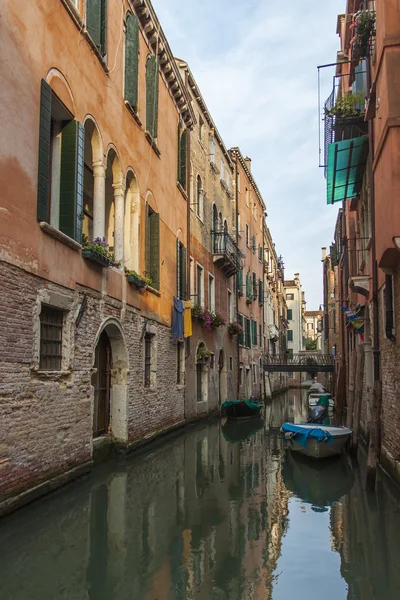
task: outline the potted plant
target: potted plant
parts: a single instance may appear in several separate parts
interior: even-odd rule
[[[360,11],[354,15],[354,22],[349,28],[353,30],[354,35],[350,42],[352,46],[352,59],[365,59],[371,52],[373,38],[376,36],[376,18],[375,11],[366,9]]]
[[[109,251],[109,246],[104,238],[97,237],[91,242],[87,240],[83,242],[82,255],[83,257],[103,267],[108,268],[114,264],[114,254]]]
[[[242,333],[243,333],[243,326],[241,325],[237,322],[233,322],[228,324],[228,332],[230,336],[238,335]]]
[[[137,271],[125,269],[125,271],[127,278],[128,283],[129,283],[134,286],[138,289],[142,289],[152,285],[152,279],[147,277],[142,276],[136,272]]]
[[[203,320],[204,318],[204,309],[199,304],[195,304],[192,308],[191,310],[192,318],[200,320]]]
[[[200,346],[197,352],[196,359],[197,363],[202,363],[204,364],[208,362],[212,354],[213,354],[211,350],[204,346]]]
[[[215,312],[209,312],[209,313],[211,320],[211,327],[213,328],[217,328],[221,326],[226,324],[226,319],[222,316],[219,314]]]
[[[359,108],[360,105],[363,106],[365,102],[365,98],[363,92],[361,91],[354,94],[352,93],[346,94],[338,98],[335,105],[330,109],[325,109],[325,115],[340,118],[345,118],[358,117],[362,115],[364,110]]]

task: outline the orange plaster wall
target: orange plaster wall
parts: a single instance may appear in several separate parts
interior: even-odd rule
[[[147,189],[152,191],[160,216],[161,244],[160,260],[168,258],[161,267],[161,298],[148,294],[127,293],[127,300],[161,316],[165,323],[169,325],[172,298],[175,288],[175,240],[178,229],[183,230],[182,239],[186,240],[186,201],[176,186],[177,127],[178,113],[161,74],[159,82],[159,126],[158,145],[162,156],[158,158],[145,137],[145,64],[148,51],[144,38],[140,36],[139,83],[139,116],[143,124],[142,131],[125,106],[123,98],[123,65],[124,35],[122,29],[124,15],[120,3],[109,2],[108,21],[107,62],[111,72],[107,75],[60,0],[42,0],[26,3],[23,12],[13,0],[5,0],[0,25],[1,78],[0,103],[2,110],[2,140],[0,154],[0,257],[42,277],[72,289],[79,283],[97,290],[101,290],[101,271],[87,264],[77,252],[44,234],[37,223],[36,215],[40,82],[53,67],[60,71],[71,91],[70,96],[63,82],[53,79],[51,85],[68,107],[75,106],[75,118],[82,123],[86,115],[91,114],[98,124],[105,154],[111,143],[117,148],[124,174],[128,166],[132,167],[137,176],[141,202],[141,248],[140,267],[144,272],[144,218]],[[107,293],[119,300],[122,296],[121,274],[109,272],[107,278]]]

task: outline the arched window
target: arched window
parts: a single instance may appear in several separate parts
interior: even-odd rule
[[[137,111],[138,99],[138,65],[139,43],[139,33],[138,18],[131,13],[128,13],[126,19],[125,52],[125,86],[124,95],[125,99],[134,110]]]
[[[179,124],[178,129],[178,152],[177,159],[178,165],[177,174],[178,182],[186,192],[187,186],[187,129],[181,130],[181,126]]]
[[[202,183],[200,175],[198,173],[196,181],[196,212],[198,217],[202,218]]]

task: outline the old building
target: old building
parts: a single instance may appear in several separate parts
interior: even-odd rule
[[[303,337],[306,343],[306,350],[316,350],[320,351],[322,348],[321,334],[322,328],[322,323],[323,311],[304,311],[304,321],[305,329],[303,333]]]
[[[2,287],[0,333],[3,349],[1,360],[0,408],[4,434],[0,446],[0,496],[8,498],[48,481],[46,490],[61,473],[64,480],[90,468],[97,445],[111,439],[127,447],[185,420],[182,350],[171,334],[172,297],[179,294],[176,263],[177,247],[187,247],[188,200],[185,195],[186,181],[177,186],[178,130],[185,131],[195,123],[191,100],[150,2],[73,2],[69,0],[36,1],[22,12],[16,3],[5,1],[1,26],[2,76],[1,99],[4,128],[0,147],[1,197],[0,246]],[[12,78],[6,65],[12,65]]]
[[[335,270],[334,291],[337,310],[339,375],[337,379],[338,390],[349,423],[353,425],[355,446],[361,434],[369,445],[367,484],[373,486],[376,464],[379,459],[393,476],[399,477],[400,451],[400,412],[396,403],[400,364],[398,344],[399,332],[398,306],[400,295],[400,247],[399,240],[400,216],[396,195],[398,186],[399,116],[398,88],[395,75],[400,65],[399,49],[400,13],[395,0],[360,1],[347,0],[344,14],[338,16],[337,30],[340,40],[333,90],[325,105],[327,198],[328,204],[342,202],[329,258],[331,269]],[[332,282],[325,276],[325,304],[330,305],[329,295]],[[333,347],[329,325],[328,345]]]
[[[299,274],[296,273],[293,280],[286,280],[284,285],[286,294],[287,312],[288,327],[287,336],[287,348],[291,354],[297,354],[304,349],[304,329],[303,322],[304,318],[305,302],[304,293],[300,281]]]
[[[237,338],[229,333],[231,324],[236,322],[236,277],[241,261],[236,242],[236,212],[233,164],[189,67],[184,61],[176,60],[186,83],[196,117],[196,125],[190,135],[189,146],[190,162],[188,166],[190,178],[190,237],[189,241],[190,283],[189,287],[193,318],[193,334],[187,347],[186,360],[186,416],[190,417],[215,412],[226,399],[236,397],[237,363]],[[211,357],[203,354],[208,351]]]

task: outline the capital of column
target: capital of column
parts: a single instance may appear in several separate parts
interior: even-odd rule
[[[123,196],[125,192],[125,183],[123,182],[119,182],[114,184],[112,184],[112,185],[114,192],[114,196]]]
[[[105,178],[106,176],[106,170],[103,161],[95,161],[97,162],[93,162],[92,167],[93,165],[93,173],[94,177],[100,177]]]

